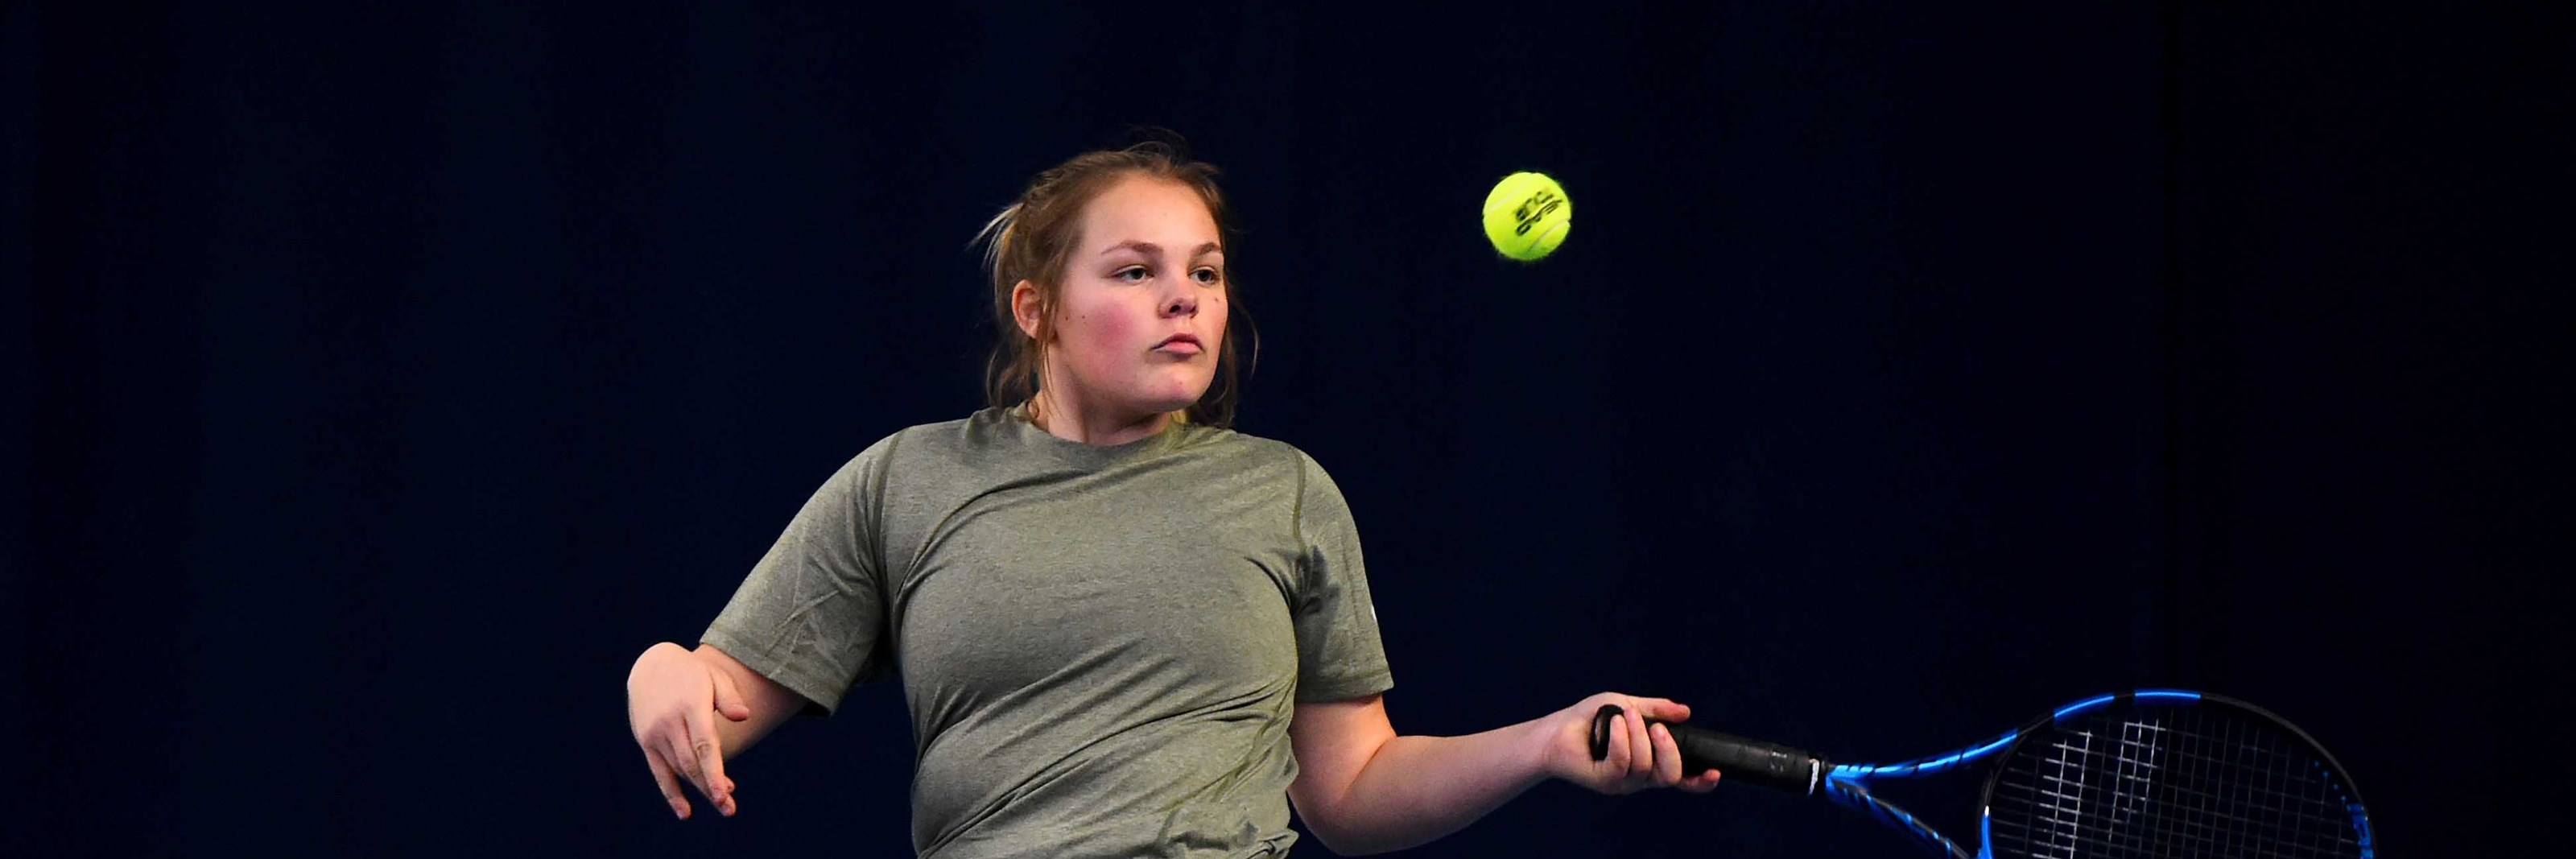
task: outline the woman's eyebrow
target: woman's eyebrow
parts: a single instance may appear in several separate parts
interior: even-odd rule
[[[1101,253],[1105,255],[1122,250],[1132,250],[1147,256],[1160,258],[1163,249],[1157,244],[1136,240],[1127,240],[1109,246]],[[1210,242],[1201,245],[1193,251],[1192,258],[1223,252],[1221,246],[1215,242]]]

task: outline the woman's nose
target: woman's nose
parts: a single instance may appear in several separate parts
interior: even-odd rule
[[[1198,306],[1197,297],[1186,292],[1182,292],[1167,300],[1164,304],[1164,315],[1169,316],[1194,316]]]

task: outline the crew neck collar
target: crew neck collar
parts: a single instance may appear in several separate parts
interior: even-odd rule
[[[1168,422],[1164,428],[1149,436],[1117,445],[1093,445],[1061,438],[1039,427],[1027,417],[1026,404],[1015,406],[986,408],[981,418],[999,424],[1005,435],[1024,447],[1035,449],[1071,463],[1089,466],[1102,466],[1144,458],[1173,447],[1190,429],[1190,425],[1177,420]]]

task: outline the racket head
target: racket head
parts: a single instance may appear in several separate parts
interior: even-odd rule
[[[1983,855],[2067,859],[2182,856],[2374,857],[2374,845],[2364,804],[2343,767],[2305,732],[2266,710],[2222,696],[2166,689],[2097,697],[2063,707],[2014,742],[1991,769],[1984,791]]]

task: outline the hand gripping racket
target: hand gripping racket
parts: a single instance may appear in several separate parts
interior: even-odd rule
[[[2305,733],[2269,712],[2225,697],[2181,690],[2144,690],[2077,700],[2004,735],[1957,751],[1893,764],[1836,764],[1795,749],[1681,724],[1665,723],[1681,751],[1687,775],[1716,767],[1725,779],[1803,795],[1823,795],[1907,833],[1924,846],[1957,859],[2136,857],[2374,857],[2373,839],[2364,805],[2341,766]],[[1870,791],[1875,782],[1932,775],[1991,758],[1995,760],[1982,794],[1979,849],[1972,852]],[[1594,760],[1605,759],[1618,705],[1597,711],[1590,740]]]

